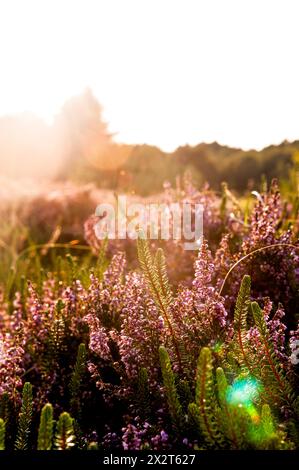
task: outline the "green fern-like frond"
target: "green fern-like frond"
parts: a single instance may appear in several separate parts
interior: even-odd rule
[[[230,387],[222,367],[217,367],[216,374],[218,397],[220,407],[217,411],[218,423],[229,445],[229,448],[238,449],[246,448],[246,437],[249,418],[245,411],[238,406],[229,405],[227,398]]]
[[[146,279],[155,301],[158,307],[162,312],[164,317],[166,313],[166,319],[168,322],[167,307],[168,309],[167,296],[165,299],[159,280],[158,274],[156,268],[155,263],[150,252],[149,245],[147,240],[143,232],[139,231],[137,242],[138,259],[139,259],[140,266],[144,273]]]
[[[159,268],[161,272],[162,286],[160,283],[159,275],[157,271],[155,263],[150,252],[148,243],[143,232],[139,231],[137,242],[138,257],[141,269],[143,270],[144,274],[155,302],[165,321],[173,342],[180,368],[182,369],[182,363],[178,340],[177,340],[171,317],[169,309],[169,305],[170,297],[165,265],[164,259],[161,253],[158,255],[159,263]]]
[[[288,439],[286,434],[283,430],[278,428],[272,415],[270,407],[267,403],[262,406],[260,422],[258,426],[252,426],[251,431],[248,437],[248,440],[251,441],[255,448],[259,450],[289,450],[294,449],[294,444]]]
[[[32,385],[27,381],[24,385],[22,395],[22,404],[20,414],[19,412],[18,429],[17,436],[15,444],[15,450],[28,450],[29,446],[29,438],[31,430],[32,419],[33,413],[33,404]]]
[[[214,391],[213,366],[212,359],[212,354],[210,348],[205,347],[201,350],[198,362],[196,376],[195,403],[198,409],[198,421],[200,425],[200,428],[208,446],[219,448],[223,446],[223,437],[218,425],[216,416],[218,411],[217,409]]]
[[[140,411],[145,419],[149,416],[151,411],[150,404],[150,392],[148,374],[146,369],[144,368],[140,368],[138,372],[137,383],[137,396],[136,398],[137,406]]]
[[[270,339],[270,336],[264,316],[263,310],[259,306],[257,302],[252,302],[251,307],[254,320],[260,335],[263,349],[263,361],[261,369],[261,377],[266,390],[271,389],[272,396],[277,397],[286,405],[293,409],[297,413],[296,405],[297,401],[296,397],[292,388],[288,381],[277,357],[272,343]]]
[[[257,438],[257,447],[261,449],[272,449],[272,450],[276,449],[278,450],[283,448],[284,440],[284,436],[282,431],[277,431],[271,411],[270,407],[267,403],[262,406],[261,417],[261,430],[260,435],[258,440]]]
[[[234,314],[234,343],[237,347],[237,357],[239,364],[240,362],[241,367],[251,371],[252,368],[249,357],[246,344],[247,342],[246,338],[247,330],[247,320],[248,310],[250,305],[250,301],[251,279],[249,275],[245,275],[242,280],[237,299]]]
[[[51,404],[46,404],[43,408],[41,412],[40,422],[39,426],[38,435],[38,443],[37,450],[51,450],[52,446],[54,421],[53,420],[53,408]]]
[[[57,450],[70,450],[75,444],[75,440],[73,420],[67,411],[60,414],[59,419],[57,423],[55,438],[55,446]]]
[[[63,340],[65,328],[64,318],[60,317],[61,318],[57,318],[52,322],[49,333],[49,352],[51,355],[51,357],[56,359],[60,352],[62,347]]]
[[[271,411],[270,407],[268,404],[264,404],[262,407],[261,418],[261,422],[264,432],[268,435],[272,435],[274,432],[275,428]]]
[[[154,266],[159,286],[158,289],[161,294],[162,298],[164,302],[167,313],[167,318],[169,318],[169,322],[168,327],[173,333],[173,341],[179,362],[183,373],[185,377],[190,376],[190,358],[187,352],[185,347],[184,342],[178,341],[175,332],[172,321],[171,314],[171,307],[173,300],[173,296],[167,272],[166,261],[165,257],[164,252],[162,248],[158,248],[154,260]]]
[[[221,406],[223,406],[227,402],[226,398],[227,396],[228,384],[227,379],[223,370],[220,366],[216,370],[216,376],[218,393],[219,401]]]
[[[189,404],[188,409],[188,416],[189,428],[193,430],[199,440],[203,440],[205,439],[203,435],[202,434],[201,419],[200,412],[199,408],[196,403],[193,402]]]
[[[182,429],[184,421],[184,417],[181,404],[178,395],[175,383],[175,378],[172,370],[171,363],[168,352],[164,346],[161,346],[159,349],[160,362],[161,366],[163,381],[166,396],[170,414],[174,427],[178,430]]]
[[[0,418],[0,450],[5,450],[5,422],[4,420]]]
[[[164,253],[162,249],[163,248],[158,248],[158,249],[155,256],[154,264],[156,269],[158,280],[159,280],[160,288],[163,294],[163,298],[164,298],[167,305],[171,305],[173,299],[170,285],[167,272],[166,261]]]
[[[71,411],[74,416],[78,416],[80,413],[80,390],[82,383],[83,377],[86,367],[86,347],[84,343],[79,345],[75,366],[71,377],[70,386],[70,407]]]

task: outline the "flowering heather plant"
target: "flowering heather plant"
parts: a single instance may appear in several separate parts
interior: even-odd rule
[[[221,213],[219,198],[214,191],[210,190],[206,184],[200,192],[194,187],[189,176],[185,174],[182,187],[172,188],[167,181],[164,185],[164,192],[160,197],[158,203],[164,206],[164,212],[169,219],[169,230],[170,238],[166,240],[160,238],[159,240],[151,239],[151,248],[156,250],[159,246],[164,250],[167,260],[169,275],[172,282],[176,286],[181,282],[191,285],[193,273],[192,270],[196,254],[193,250],[185,250],[185,240],[174,239],[170,236],[174,233],[175,217],[172,211],[172,207],[177,204],[182,212],[183,205],[191,206],[192,218],[191,228],[194,232],[194,214],[196,205],[201,205],[203,209],[203,220],[204,234],[214,248],[218,245],[225,226],[228,222],[228,218]],[[119,251],[125,251],[129,267],[134,269],[138,268],[138,261],[136,258],[136,242],[130,238],[120,239],[117,237],[114,239],[110,239],[107,248],[108,255],[112,256]],[[100,251],[103,241],[98,239],[96,235],[95,228],[100,219],[98,215],[91,215],[86,221],[84,225],[85,238],[87,243],[91,246],[92,251],[96,254]],[[158,230],[161,236],[162,227],[162,223],[160,218]],[[181,259],[180,270],[177,269],[177,260]],[[150,222],[148,219],[147,224],[148,231],[150,227]],[[154,199],[151,202],[155,204],[158,200]]]
[[[299,418],[298,385],[298,245],[295,223],[289,220],[275,182],[268,191],[255,195],[255,205],[247,215],[224,185],[222,199],[205,187],[200,193],[186,180],[184,190],[165,187],[165,199],[169,201],[176,197],[199,199],[206,208],[205,237],[198,252],[184,252],[180,243],[164,242],[163,247],[148,242],[140,231],[138,241],[130,241],[139,265],[132,263],[124,242],[121,252],[118,245],[107,247],[108,260],[104,255],[105,246],[93,237],[93,224],[90,219],[86,225],[86,237],[97,257],[86,247],[67,246],[69,253],[65,256],[65,247],[49,246],[46,253],[34,246],[26,264],[18,263],[1,288],[0,305],[0,447],[8,449],[86,449],[93,448],[134,450],[213,449],[294,449],[299,447],[298,422]]]

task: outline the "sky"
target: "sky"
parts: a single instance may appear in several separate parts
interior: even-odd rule
[[[217,141],[222,144],[244,148],[257,148],[299,138],[299,37],[298,30],[299,0],[25,0],[0,0],[0,115],[31,110],[50,122],[66,100],[90,87],[104,108],[104,116],[119,142],[154,144],[169,152],[181,145]]]

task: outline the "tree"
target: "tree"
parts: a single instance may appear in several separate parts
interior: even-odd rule
[[[54,125],[57,133],[60,137],[61,144],[63,148],[64,158],[64,167],[62,176],[75,174],[82,171],[83,168],[90,165],[97,167],[102,154],[107,156],[107,150],[112,144],[112,135],[109,133],[107,124],[102,117],[102,108],[90,89],[86,89],[84,93],[70,99],[64,104],[60,113],[56,119]]]

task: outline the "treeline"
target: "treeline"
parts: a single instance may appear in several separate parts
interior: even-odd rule
[[[167,153],[155,146],[118,144],[109,132],[106,124],[103,120],[101,107],[91,92],[87,90],[82,96],[76,97],[65,104],[60,114],[59,122],[63,124],[64,134],[64,141],[68,142],[68,152],[63,159],[64,163],[60,172],[61,178],[70,178],[80,182],[95,182],[99,187],[120,191],[134,192],[144,196],[160,192],[164,182],[169,181],[175,186],[177,178],[181,176],[187,171],[192,174],[193,181],[199,185],[208,182],[213,189],[220,189],[222,181],[226,181],[231,188],[239,192],[258,185],[263,175],[269,181],[275,177],[279,177],[280,181],[288,182],[294,168],[299,149],[299,140],[292,143],[286,141],[276,146],[272,145],[260,151],[253,150],[247,151],[220,145],[216,142],[208,144],[204,143],[194,146],[187,145],[177,148],[173,153]]]
[[[157,147],[146,145],[140,145],[130,146],[122,145],[111,147],[110,159],[116,163],[119,159],[118,153],[122,151],[122,156],[126,156],[125,160],[115,168],[108,169],[102,168],[97,169],[89,164],[81,162],[74,176],[76,180],[93,181],[100,187],[108,188],[119,191],[135,192],[144,196],[160,192],[164,182],[169,181],[172,185],[176,185],[176,180],[186,172],[190,173],[194,182],[200,186],[206,182],[214,189],[220,189],[222,181],[226,181],[230,188],[240,193],[257,186],[263,177],[270,181],[274,178],[278,178],[285,186],[291,184],[290,179],[294,173],[299,153],[299,140],[292,143],[284,142],[276,146],[270,146],[260,151],[253,150],[245,151],[220,145],[216,143],[207,144],[203,143],[193,147],[189,146],[180,147],[172,153],[166,153]]]

